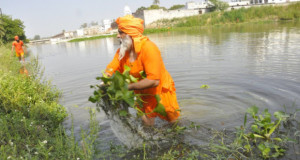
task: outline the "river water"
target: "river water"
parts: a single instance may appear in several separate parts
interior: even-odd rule
[[[181,118],[214,128],[231,128],[241,125],[247,108],[255,105],[263,109],[268,108],[271,113],[278,110],[283,110],[284,105],[290,112],[294,111],[293,107],[300,108],[300,23],[283,23],[249,24],[230,26],[219,26],[210,28],[152,34],[147,36],[156,43],[160,50],[166,67],[175,81],[177,96],[182,111]],[[49,44],[40,44],[29,46],[30,51],[39,57],[40,62],[45,69],[45,77],[64,93],[61,102],[74,117],[75,133],[79,133],[81,128],[87,128],[89,116],[87,107],[95,107],[95,104],[88,102],[88,97],[94,92],[89,86],[99,83],[94,77],[100,76],[101,72],[112,59],[119,45],[117,38],[107,38],[95,40],[69,43]],[[97,118],[102,126],[100,136],[108,141],[116,139],[104,114],[105,113],[97,113]],[[71,124],[70,117],[65,123],[68,128]],[[207,89],[200,88],[203,85],[209,85]]]

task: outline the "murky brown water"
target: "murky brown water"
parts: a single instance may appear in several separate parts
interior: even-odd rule
[[[253,105],[263,108],[267,108],[272,112],[279,110],[286,106],[290,111],[293,106],[300,107],[300,23],[270,23],[268,24],[248,24],[236,26],[225,26],[188,31],[170,32],[148,35],[151,40],[155,42],[160,49],[166,67],[174,79],[177,90],[177,94],[182,112],[182,118],[215,128],[239,126],[243,122],[242,118],[247,108]],[[119,45],[116,37],[96,40],[73,43],[48,44],[34,45],[29,47],[32,53],[38,55],[41,63],[45,68],[45,75],[58,88],[63,91],[62,103],[74,117],[75,130],[79,132],[80,126],[87,127],[89,115],[86,107],[95,105],[87,101],[93,90],[89,86],[98,83],[95,79],[112,59]],[[104,114],[100,113],[98,118],[102,126],[101,134],[104,139],[111,140],[115,139],[111,131],[109,123]],[[203,84],[209,85],[209,89],[200,89]],[[71,121],[66,120],[65,125],[70,127]]]

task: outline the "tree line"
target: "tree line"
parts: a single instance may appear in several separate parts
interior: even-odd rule
[[[14,19],[10,16],[9,15],[1,14],[0,17],[0,43],[6,43],[14,40],[14,36],[18,35],[21,40],[26,40],[26,37],[24,29],[25,27],[23,23],[20,19]]]

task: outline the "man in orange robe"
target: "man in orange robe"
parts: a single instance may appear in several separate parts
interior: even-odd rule
[[[15,40],[12,44],[12,53],[14,48],[15,48],[16,54],[16,55],[19,59],[20,62],[22,58],[23,62],[25,62],[24,56],[24,52],[23,47],[24,43],[20,40],[19,41],[19,37],[17,36],[15,36]]]
[[[144,102],[141,109],[145,114],[142,118],[145,125],[154,125],[154,119],[158,116],[162,119],[172,122],[176,121],[180,114],[179,107],[176,96],[176,92],[174,81],[165,67],[159,50],[157,46],[145,36],[142,35],[144,28],[142,19],[136,18],[131,15],[127,15],[123,17],[119,17],[116,21],[118,25],[118,33],[117,37],[121,40],[121,45],[110,64],[106,67],[106,72],[108,75],[112,75],[116,71],[123,72],[125,64],[131,68],[130,73],[133,76],[141,80],[135,83],[128,84],[128,89],[131,90],[138,94],[146,94],[141,98]],[[165,116],[153,112],[153,109],[158,105],[154,95],[159,95],[161,99],[160,103],[164,105],[167,115]],[[146,74],[146,78],[142,79],[140,73],[143,70]]]

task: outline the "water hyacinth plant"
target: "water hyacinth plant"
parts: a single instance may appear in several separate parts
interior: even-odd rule
[[[110,110],[110,111],[115,112],[111,110],[113,109],[118,110],[120,116],[127,116],[129,115],[128,108],[129,106],[137,111],[138,116],[141,116],[145,114],[140,110],[143,106],[142,94],[136,94],[132,91],[128,90],[128,84],[133,83],[138,81],[139,80],[131,75],[130,74],[130,67],[126,66],[125,65],[125,69],[123,73],[121,73],[117,71],[110,77],[106,76],[103,72],[103,77],[98,77],[95,79],[103,81],[103,85],[98,85],[92,86],[90,87],[95,89],[93,96],[89,96],[89,101],[93,102],[94,103],[101,103],[102,99],[109,99],[110,103],[111,103]],[[154,95],[157,101],[157,105],[155,109],[152,111],[162,115],[165,116],[166,114],[164,106],[160,103],[160,99],[159,95]],[[107,108],[102,107],[102,108],[108,116],[108,113],[109,115]],[[145,78],[145,74],[142,70],[142,72],[140,72],[142,78]],[[124,102],[126,103],[125,107],[124,106]],[[126,107],[127,104],[128,107]]]
[[[253,106],[247,109],[247,113],[250,114],[254,121],[251,124],[251,128],[246,135],[244,127],[239,128],[239,135],[237,139],[242,144],[244,144],[243,148],[244,148],[246,152],[252,154],[258,151],[263,159],[270,158],[275,158],[284,155],[285,151],[284,142],[287,139],[283,139],[281,134],[277,134],[282,122],[286,121],[290,117],[284,113],[280,111],[274,112],[275,121],[272,121],[272,116],[266,108],[261,115],[257,115],[259,110],[257,106]],[[244,121],[244,126],[246,126],[247,118],[247,114],[245,114]],[[243,140],[239,139],[242,138]]]

